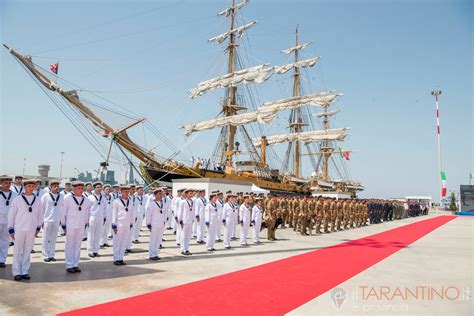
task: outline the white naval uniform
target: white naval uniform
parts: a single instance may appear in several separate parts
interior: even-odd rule
[[[219,218],[218,209],[217,203],[213,203],[211,202],[206,205],[205,210],[205,218],[204,218],[206,226],[208,227],[208,231],[206,243],[207,249],[210,250],[214,248],[214,244],[216,239],[216,231],[218,227],[219,222]]]
[[[230,247],[230,243],[233,231],[235,230],[235,227],[237,223],[237,219],[238,213],[237,215],[236,207],[234,203],[227,202],[224,206],[223,211],[223,220],[222,220],[225,226],[224,231],[224,246],[226,247]]]
[[[59,193],[54,194],[50,192],[43,195],[41,199],[43,210],[43,224],[44,222],[42,237],[42,254],[44,259],[51,258],[55,258],[55,250],[59,227],[62,216],[63,208],[63,202],[64,196]]]
[[[181,232],[181,238],[180,243],[181,251],[189,251],[189,246],[191,238],[192,232],[192,228],[195,217],[194,213],[193,202],[191,199],[183,199],[179,206],[178,213],[178,223],[183,225]]]
[[[9,243],[8,220],[8,216],[12,203],[14,199],[17,195],[14,191],[10,190],[4,193],[0,188],[0,263],[5,263],[7,256]]]
[[[253,233],[253,241],[255,242],[259,242],[259,235],[261,228],[263,215],[263,211],[262,207],[256,204],[252,209],[252,213]]]
[[[139,238],[139,234],[142,226],[144,215],[145,217],[145,207],[148,199],[147,198],[145,194],[140,195],[142,196],[136,195],[136,217],[137,219],[135,224],[133,233],[132,240],[138,240]]]
[[[242,203],[239,210],[239,215],[241,227],[240,237],[240,241],[241,245],[247,245],[247,239],[248,231],[250,226],[251,216],[250,211],[250,207],[248,204]]]
[[[39,187],[33,191],[33,195],[34,193],[40,200],[44,194],[44,189]]]
[[[185,200],[182,196],[178,196],[174,198],[173,197],[172,203],[175,221],[176,223],[176,244],[179,245],[180,245],[181,239],[181,233],[182,231],[180,223],[179,225],[178,215],[182,202],[183,204]]]
[[[176,225],[174,219],[174,215],[172,214],[171,205],[172,200],[171,199],[169,196],[165,195],[163,198],[164,204],[164,210],[166,211],[167,217],[166,228],[169,229],[173,228]]]
[[[10,189],[10,190],[14,192],[18,195],[21,195],[19,194],[23,193],[24,189],[23,185],[18,186],[14,184],[11,184]]]
[[[35,233],[39,231],[43,222],[43,214],[41,200],[36,195],[27,196],[22,194],[18,196],[12,201],[12,205],[8,215],[8,227],[10,233],[15,233],[15,239],[12,272],[14,276],[19,275],[24,275],[28,274],[30,266],[30,254],[34,245]]]
[[[205,237],[205,209],[207,202],[206,198],[202,197],[197,197],[194,202],[194,206],[196,221],[197,242],[204,241]]]
[[[129,249],[129,251],[132,247],[132,242],[134,231],[136,226],[137,218],[137,213],[136,215],[137,208],[139,203],[137,197],[136,199],[136,195],[132,195],[129,197],[131,206],[133,209],[133,213],[134,217],[131,220],[133,221],[131,222],[132,226],[126,244],[126,249]]]
[[[152,199],[154,200],[149,200],[146,206],[146,224],[150,232],[149,249],[149,253],[150,257],[158,256],[160,244],[161,244],[167,218],[167,214],[165,209],[164,198],[159,201]]]
[[[105,222],[104,222],[102,235],[100,241],[100,245],[108,245],[108,236],[110,235],[112,218],[112,214],[113,204],[114,198],[112,194],[109,194],[108,196],[104,194],[104,200],[105,208],[104,212],[105,218]]]
[[[63,214],[61,222],[62,227],[66,232],[65,255],[65,260],[66,268],[71,268],[78,267],[80,260],[80,255],[82,240],[84,236],[85,229],[89,224],[89,214],[91,205],[89,199],[84,196],[78,197],[73,194],[69,194],[65,196],[63,204]]]
[[[112,220],[112,229],[116,228],[117,232],[113,234],[113,257],[114,261],[118,261],[123,260],[124,255],[127,245],[130,240],[130,235],[134,220],[135,220],[135,209],[131,198],[124,200],[121,197],[113,201]]]
[[[98,196],[94,191],[88,198],[90,202],[89,222],[88,241],[88,250],[89,254],[98,253],[100,248],[100,240],[102,236],[104,228],[103,226],[106,219],[105,213],[107,205],[106,201],[101,192]]]
[[[223,216],[223,208],[225,204],[226,203],[222,200],[217,200],[216,204],[218,212],[218,222],[216,230],[216,240],[221,240],[222,230],[223,222],[222,224]]]

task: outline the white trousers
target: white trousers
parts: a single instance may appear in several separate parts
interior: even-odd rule
[[[89,222],[88,241],[88,251],[90,254],[99,252],[100,244],[100,240],[102,236],[103,232],[103,218],[93,217],[95,218],[90,218]]]
[[[193,225],[191,224],[184,224],[182,229],[181,230],[181,241],[180,243],[181,251],[188,251],[192,233],[192,229]]]
[[[28,273],[30,266],[30,255],[32,248],[33,250],[35,235],[35,231],[16,231],[15,234],[14,246],[12,271],[13,275],[24,275]]]
[[[259,236],[260,231],[261,229],[262,221],[261,217],[259,220],[258,217],[255,221],[255,224],[253,226],[253,241],[256,242],[260,241]]]
[[[192,236],[196,236],[197,234],[197,228],[198,224],[197,221],[194,221],[192,225]]]
[[[241,245],[243,245],[247,244],[247,239],[250,223],[249,221],[244,221],[242,227],[241,226],[240,237],[240,241]]]
[[[81,245],[84,234],[85,229],[81,228],[77,228],[71,229],[67,228],[66,231],[65,255],[66,268],[78,267],[80,260]]]
[[[216,239],[216,233],[218,225],[218,222],[215,223],[211,222],[208,227],[208,231],[206,243],[207,249],[211,249],[214,248],[214,244]]]
[[[216,225],[217,225],[215,230],[216,232],[216,240],[220,240],[221,239],[223,223],[222,224],[222,219],[220,218],[218,218],[218,221]]]
[[[9,236],[7,224],[0,224],[0,263],[5,263],[7,256],[8,252],[9,242],[10,236]]]
[[[176,231],[176,243],[178,246],[181,242],[181,233],[182,231],[181,226],[178,222],[177,224]]]
[[[140,213],[142,214],[137,214],[137,221],[134,226],[133,228],[134,228],[132,239],[133,240],[138,240],[139,238],[140,230],[141,230],[144,217],[144,213]]]
[[[113,257],[114,261],[123,260],[127,244],[130,240],[130,235],[131,229],[127,226],[121,226],[117,228],[117,233],[113,233]]]
[[[54,258],[55,256],[55,250],[59,227],[59,222],[45,222],[44,224],[42,236],[42,252],[43,258]]]
[[[100,241],[100,245],[107,244],[108,244],[108,237],[111,232],[111,223],[112,219],[111,215],[107,217],[103,227],[102,235]]]
[[[128,239],[126,241],[126,248],[124,249],[131,249],[132,247],[132,243],[133,233],[135,229],[136,225],[135,219],[133,219],[133,225],[130,229],[128,236]]]
[[[198,222],[196,222],[197,228],[197,241],[204,241],[205,237],[205,230],[206,224],[205,226],[204,218],[200,218],[200,221]]]
[[[162,241],[162,237],[164,232],[165,226],[163,225],[153,225],[152,223],[152,228],[150,232],[149,249],[149,253],[151,258],[152,257],[158,256],[159,252],[159,247]]]
[[[170,212],[170,216],[169,214],[166,224],[166,228],[173,228],[174,226],[174,218],[172,214]]]
[[[231,238],[233,233],[235,230],[235,225],[234,221],[230,220],[226,222],[224,229],[224,246],[226,247],[230,247]]]

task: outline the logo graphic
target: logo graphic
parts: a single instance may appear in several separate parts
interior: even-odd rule
[[[335,287],[331,292],[331,299],[335,307],[339,310],[341,309],[347,297],[347,293],[345,289],[341,287]]]

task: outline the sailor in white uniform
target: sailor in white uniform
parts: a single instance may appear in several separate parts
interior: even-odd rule
[[[0,192],[0,268],[4,268],[6,267],[5,263],[7,256],[9,244],[9,239],[10,237],[8,229],[8,216],[10,208],[11,208],[12,202],[17,195],[15,192],[10,189],[12,178],[8,176],[0,176],[1,187]]]
[[[16,175],[14,179],[14,184],[11,185],[10,189],[18,195],[19,195],[24,192],[23,180],[23,176]]]
[[[88,249],[89,257],[99,257],[100,242],[103,232],[103,226],[106,219],[105,211],[107,206],[105,199],[102,193],[102,189],[103,183],[99,181],[93,183],[93,191],[88,198],[90,202],[89,224],[88,239]]]
[[[208,230],[206,243],[207,251],[215,251],[214,245],[216,238],[216,230],[218,226],[219,222],[219,218],[217,202],[217,195],[212,192],[209,198],[211,200],[207,204],[205,208],[205,223]]]
[[[132,206],[134,215],[135,216],[132,220],[132,226],[126,245],[125,253],[129,253],[133,251],[131,249],[132,247],[132,242],[134,231],[136,226],[137,218],[137,213],[138,201],[135,194],[136,192],[136,185],[134,184],[130,184],[129,187],[130,188],[129,195],[130,202]]]
[[[180,189],[178,190],[177,191],[177,195],[172,199],[172,203],[171,205],[175,220],[177,224],[176,231],[175,230],[176,238],[176,243],[179,247],[180,244],[181,238],[181,225],[179,224],[178,217],[178,212],[181,206],[181,203],[183,203],[185,199],[184,196],[184,189]]]
[[[251,223],[253,224],[253,242],[256,244],[260,244],[259,234],[261,229],[262,222],[263,216],[263,198],[259,197],[256,198],[256,203],[252,209],[252,219]]]
[[[113,255],[114,265],[121,266],[126,264],[123,259],[128,241],[129,243],[131,230],[133,226],[133,222],[135,219],[135,209],[133,206],[132,200],[129,196],[130,192],[130,186],[126,185],[120,186],[121,192],[121,196],[113,202],[112,218],[113,242]]]
[[[61,221],[61,225],[66,235],[65,250],[65,257],[66,271],[71,273],[82,272],[79,267],[81,246],[86,227],[89,225],[89,215],[91,204],[88,198],[83,195],[84,183],[80,181],[75,181],[72,183],[73,193],[65,196],[63,204],[63,215]]]
[[[243,202],[240,207],[239,212],[240,226],[241,224],[240,241],[241,245],[246,246],[248,245],[247,241],[248,231],[250,226],[251,218],[251,212],[249,203],[250,199],[250,195],[244,195],[243,200]]]
[[[205,215],[205,209],[207,202],[207,200],[205,196],[205,190],[199,190],[199,194],[194,201],[194,204],[196,221],[197,243],[199,244],[203,244],[205,243],[204,238],[205,240],[205,219],[204,221]]]
[[[34,241],[41,228],[43,221],[43,215],[41,201],[33,192],[35,188],[36,179],[24,180],[24,192],[13,200],[11,208],[8,215],[8,229],[11,237],[15,240],[12,271],[15,281],[26,280],[30,280],[29,272],[30,264],[30,255],[34,245]]]
[[[119,184],[115,184],[112,186],[113,190],[112,195],[114,199],[116,199],[120,197],[120,186]]]
[[[59,193],[59,187],[60,181],[52,180],[50,183],[50,191],[42,196],[41,201],[43,209],[43,221],[42,246],[42,253],[44,261],[47,262],[56,261],[55,256],[55,250],[61,218],[62,218],[64,196]]]
[[[114,198],[110,191],[111,187],[110,184],[105,184],[103,187],[103,194],[105,206],[105,211],[104,209],[105,220],[103,226],[103,230],[101,238],[100,243],[101,248],[105,247],[109,247],[108,243],[108,239],[107,239],[111,232],[112,213],[113,205]]]
[[[171,201],[172,201],[169,194],[168,189],[167,187],[162,187],[163,191],[163,197],[167,214],[168,219],[166,225],[166,229],[171,230],[176,225],[173,214],[172,215],[171,205]]]
[[[216,203],[218,210],[218,222],[216,230],[216,242],[221,242],[222,231],[223,223],[222,221],[223,217],[223,208],[225,204],[223,193],[224,192],[216,191],[215,192],[217,195],[217,199]]]
[[[190,189],[186,189],[184,192],[185,196],[185,200],[180,203],[177,216],[181,229],[181,239],[180,244],[181,250],[181,254],[186,255],[191,255],[189,248],[192,232],[192,228],[195,217],[193,202],[192,198],[194,190]]]
[[[136,201],[136,222],[134,226],[133,236],[132,237],[133,243],[138,244],[139,242],[139,236],[143,221],[145,214],[145,206],[147,202],[147,198],[145,194],[144,195],[144,190],[142,185],[140,185],[136,187],[135,199],[136,197],[135,203]]]
[[[165,209],[164,196],[162,188],[158,188],[153,191],[154,196],[153,200],[149,200],[146,206],[146,225],[150,232],[149,249],[149,260],[159,260],[159,249],[161,244],[167,218],[167,213]]]
[[[92,192],[92,183],[90,182],[86,182],[85,184],[85,188],[83,193],[85,197],[89,197],[92,193],[91,190]]]
[[[71,183],[70,181],[66,181],[65,184],[65,189],[60,192],[63,196],[64,198],[65,196],[66,195],[72,193],[71,188]]]
[[[224,245],[226,249],[231,249],[231,237],[237,223],[237,218],[238,214],[236,209],[235,200],[236,195],[230,192],[227,196],[227,201],[224,206],[223,211],[223,219],[222,221],[224,225]]]

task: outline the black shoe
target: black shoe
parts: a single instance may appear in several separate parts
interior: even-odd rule
[[[210,249],[207,249],[208,252],[212,252],[214,250]]]
[[[213,252],[217,250],[214,248],[212,248],[211,251],[213,251]]]
[[[176,235],[176,231],[175,232],[174,230],[173,235]]]
[[[100,254],[98,253],[94,253],[92,254],[96,257],[100,257]]]
[[[65,270],[69,273],[74,273],[77,271],[73,268],[68,268]]]
[[[132,241],[133,244],[137,244],[140,242],[137,240]]]
[[[105,244],[101,244],[100,247],[102,249],[106,247]]]
[[[51,260],[49,261],[55,262],[57,260],[53,257],[49,259]]]
[[[4,262],[0,262],[0,268],[5,268],[6,266],[6,265]]]
[[[113,264],[117,266],[121,266],[122,264],[121,265],[120,261],[114,261],[114,263]]]
[[[10,242],[9,245],[9,246],[13,246],[14,244],[14,242]]]
[[[159,249],[163,249],[164,248],[160,243]]]
[[[44,262],[50,262],[51,260],[51,258],[46,258],[45,257]]]
[[[130,253],[133,251],[131,249],[127,249],[126,248],[125,253]]]
[[[226,246],[225,249],[231,249],[233,247],[229,246]]]
[[[222,242],[222,239],[217,239],[216,242]]]
[[[237,240],[237,237],[231,237],[231,240]]]
[[[188,256],[192,255],[193,254],[188,251],[187,251],[184,253]]]
[[[91,253],[89,253],[88,256],[92,258],[96,257],[95,256],[95,254]]]
[[[78,267],[74,267],[75,272],[80,273],[81,271],[82,270]]]
[[[30,253],[34,254],[35,252],[35,250],[33,248]]]
[[[87,238],[83,238],[82,241],[87,241]]]
[[[126,263],[122,260],[120,260],[121,265],[127,265],[127,263]]]
[[[183,255],[186,255],[186,252],[185,251],[181,251],[182,256]]]
[[[166,241],[166,239],[162,238],[162,241]]]
[[[27,274],[23,275],[20,277],[24,280],[29,280],[32,278]]]
[[[22,276],[20,275],[15,275],[14,278],[15,281],[21,281],[22,280]]]

